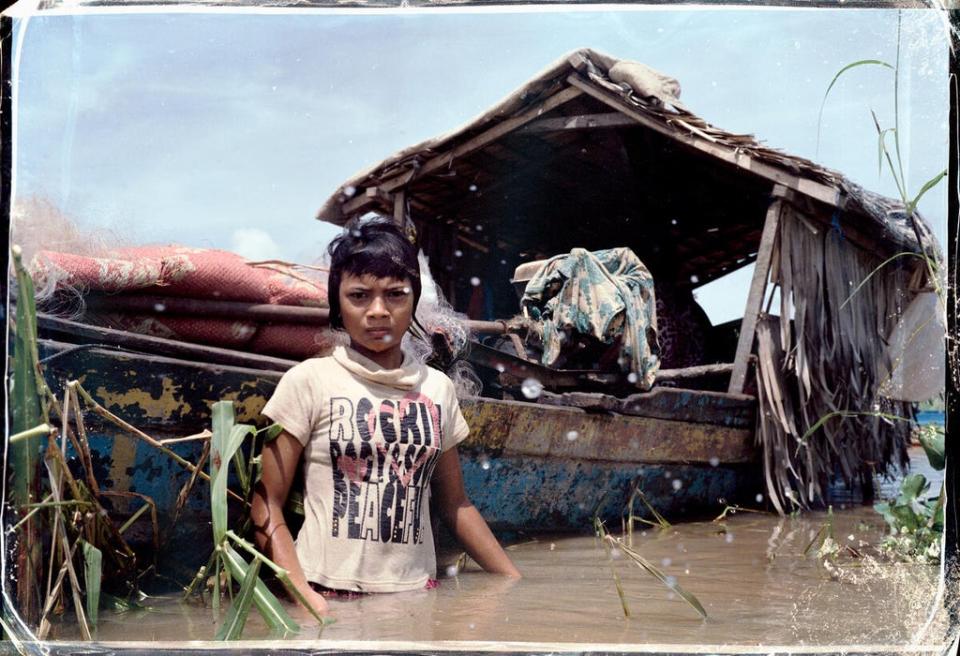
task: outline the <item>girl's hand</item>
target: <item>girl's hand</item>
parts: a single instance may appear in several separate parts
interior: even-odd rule
[[[321,617],[327,617],[331,616],[329,606],[325,598],[319,593],[310,588],[308,593],[303,593],[306,600]]]

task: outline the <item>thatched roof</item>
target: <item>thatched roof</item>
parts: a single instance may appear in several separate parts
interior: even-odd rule
[[[754,261],[771,189],[778,183],[793,191],[794,203],[807,208],[806,214],[840,230],[854,243],[881,254],[918,249],[915,227],[898,203],[863,190],[833,170],[760,144],[752,135],[734,134],[714,127],[688,110],[679,100],[679,83],[641,64],[617,59],[586,48],[565,56],[484,114],[458,129],[403,150],[346,181],[321,208],[317,218],[341,225],[353,216],[372,211],[393,215],[398,194],[421,235],[426,231],[473,252],[491,253],[475,264],[476,274],[487,273],[493,257],[512,259],[505,270],[523,260],[567,251],[573,246],[596,248],[625,245],[633,248],[658,278],[680,287],[700,285]],[[937,250],[929,229],[920,218],[916,221],[928,252]],[[463,259],[457,263],[457,274],[470,276]]]

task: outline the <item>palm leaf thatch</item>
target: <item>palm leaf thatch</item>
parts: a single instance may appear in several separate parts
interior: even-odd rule
[[[770,498],[781,512],[795,506],[805,507],[824,498],[825,484],[836,474],[848,484],[871,481],[874,474],[887,475],[895,465],[905,466],[913,411],[910,404],[881,397],[877,392],[890,367],[885,350],[888,336],[913,295],[909,284],[914,274],[913,262],[896,262],[878,271],[883,259],[849,243],[839,227],[816,231],[800,217],[796,209],[788,205],[781,223],[777,255],[771,265],[771,278],[780,288],[779,317],[766,317],[757,327],[759,363],[757,374],[760,406],[758,440],[763,446],[765,475]]]

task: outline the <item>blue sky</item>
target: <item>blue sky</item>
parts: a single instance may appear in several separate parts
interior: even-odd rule
[[[714,124],[731,131],[753,133],[769,145],[816,160],[883,194],[897,195],[890,174],[878,175],[876,132],[869,111],[874,108],[883,127],[893,126],[893,75],[888,69],[864,65],[839,80],[825,107],[820,150],[816,152],[817,113],[827,84],[844,65],[863,59],[896,60],[897,11],[890,10],[707,9],[662,7],[641,10],[585,11],[434,11],[271,13],[169,13],[45,15],[17,25],[24,40],[19,66],[17,196],[44,195],[81,225],[111,228],[133,242],[174,242],[235,250],[254,258],[276,257],[302,262],[313,261],[333,231],[312,218],[321,204],[348,176],[402,148],[455,127],[473,118],[570,50],[585,46],[645,63],[680,80],[685,105]],[[936,11],[903,11],[900,124],[901,150],[911,190],[947,166],[947,39]],[[743,283],[698,295],[715,322],[733,317]],[[919,206],[943,242],[946,232],[945,184],[925,197]]]

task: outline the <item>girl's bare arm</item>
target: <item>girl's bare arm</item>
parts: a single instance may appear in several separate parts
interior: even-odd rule
[[[444,521],[468,553],[485,571],[519,578],[521,575],[490,530],[486,522],[468,498],[464,489],[461,467],[457,449],[452,448],[440,455],[433,477],[434,491],[440,513]]]
[[[255,489],[252,502],[251,516],[255,529],[255,540],[258,548],[265,552],[271,559],[286,570],[293,585],[321,616],[330,613],[325,599],[311,588],[306,579],[296,553],[292,536],[284,521],[283,508],[298,466],[303,447],[298,440],[286,431],[282,431],[275,439],[265,445],[261,456],[262,476]]]

